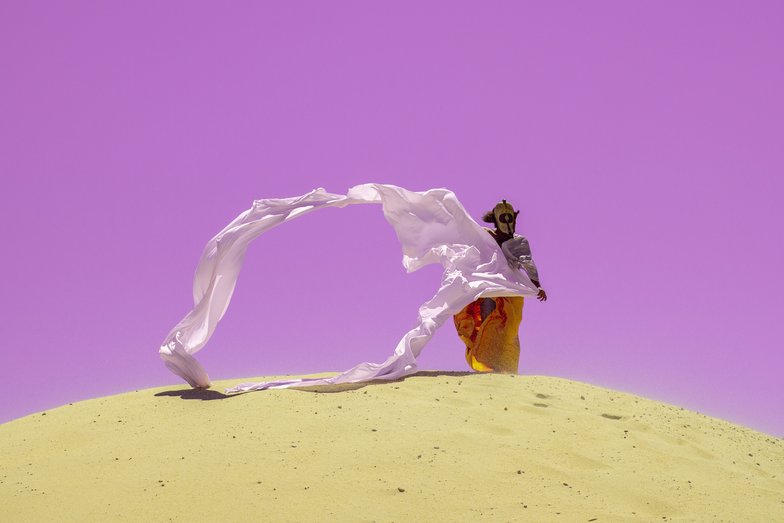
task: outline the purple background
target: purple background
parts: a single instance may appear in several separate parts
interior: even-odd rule
[[[363,182],[393,183],[415,190],[444,186],[453,189],[476,218],[503,197],[522,209],[520,230],[529,237],[550,301],[525,303],[521,371],[585,381],[670,402],[784,436],[784,397],[781,306],[784,86],[781,2],[351,2],[230,2],[5,2],[0,5],[0,146],[3,293],[0,302],[0,421],[85,398],[178,382],[157,357],[159,342],[190,308],[192,275],[206,241],[257,198],[295,196],[319,186],[336,193]],[[209,345],[198,355],[213,379],[344,370],[363,360],[384,360],[414,321],[418,306],[435,292],[441,275],[437,266],[406,276],[397,242],[376,205],[325,210],[271,231],[251,245],[232,305]],[[466,370],[462,345],[448,324],[422,353],[422,368]]]

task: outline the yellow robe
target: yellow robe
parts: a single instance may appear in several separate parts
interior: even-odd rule
[[[480,372],[496,372],[517,374],[518,370],[520,347],[518,331],[522,319],[523,297],[499,297],[497,298],[481,298],[471,303],[454,316],[455,325],[459,336],[466,345],[466,360],[471,368]],[[484,300],[491,300],[491,303]]]

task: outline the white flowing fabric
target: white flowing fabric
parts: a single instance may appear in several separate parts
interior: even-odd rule
[[[194,387],[210,387],[210,381],[206,372],[193,356],[206,344],[228,307],[249,243],[269,229],[303,215],[327,207],[343,207],[355,204],[381,204],[386,220],[392,225],[402,246],[404,266],[409,273],[431,263],[439,263],[445,268],[441,284],[434,297],[419,308],[419,323],[403,336],[392,355],[383,363],[362,363],[336,377],[245,383],[227,390],[227,394],[255,390],[397,379],[416,372],[416,359],[437,328],[471,302],[480,297],[536,295],[537,290],[525,273],[511,266],[492,236],[471,218],[453,193],[445,189],[433,189],[423,192],[413,192],[393,185],[365,184],[352,187],[346,195],[331,194],[320,188],[298,197],[256,200],[251,209],[245,211],[208,242],[198,265],[193,286],[194,308],[169,333],[159,351],[167,367]]]

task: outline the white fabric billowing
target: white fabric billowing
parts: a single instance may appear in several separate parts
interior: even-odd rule
[[[393,185],[365,184],[352,187],[346,195],[331,194],[320,188],[298,197],[258,200],[207,243],[197,268],[193,288],[195,307],[169,333],[159,351],[167,367],[194,387],[210,387],[208,374],[193,356],[206,344],[228,307],[249,243],[265,231],[302,215],[327,207],[343,207],[354,204],[381,204],[386,219],[393,227],[402,246],[404,266],[409,273],[431,263],[439,263],[445,268],[441,284],[434,297],[419,308],[419,323],[403,336],[392,355],[383,363],[363,363],[333,378],[301,379],[242,384],[226,391],[232,393],[255,390],[397,379],[417,371],[416,359],[437,328],[469,303],[480,297],[536,295],[537,291],[527,275],[509,264],[492,236],[472,219],[452,192],[445,189],[433,189],[423,192],[413,192]]]

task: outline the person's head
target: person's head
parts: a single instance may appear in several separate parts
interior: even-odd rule
[[[511,236],[515,233],[516,221],[519,211],[515,211],[512,205],[505,200],[503,200],[496,205],[492,211],[488,211],[483,217],[483,221],[494,224],[497,231],[504,235]]]

